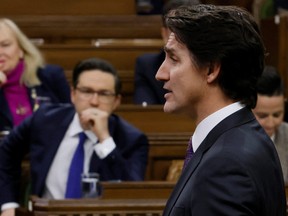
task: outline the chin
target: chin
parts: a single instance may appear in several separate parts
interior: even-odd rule
[[[174,105],[166,101],[163,108],[164,112],[169,113],[174,113],[178,111],[176,110]]]

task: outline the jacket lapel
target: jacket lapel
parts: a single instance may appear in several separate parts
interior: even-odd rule
[[[12,126],[12,116],[8,106],[8,104],[4,96],[4,93],[2,89],[0,89],[0,108],[1,106],[0,112],[3,117],[4,118],[6,118],[10,123],[11,121],[11,128]]]
[[[178,198],[183,190],[190,177],[194,171],[197,167],[206,151],[208,151],[218,138],[222,134],[226,131],[232,128],[246,123],[255,119],[253,114],[248,108],[244,108],[240,110],[227,117],[217,125],[213,128],[201,144],[194,154],[193,158],[189,162],[186,167],[177,183],[168,201],[167,202],[165,210],[163,215],[169,215]]]

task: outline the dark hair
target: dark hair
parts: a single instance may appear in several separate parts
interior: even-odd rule
[[[284,95],[284,86],[280,76],[279,76],[278,72],[275,67],[271,66],[265,66],[262,76],[260,78],[257,83],[257,90],[258,94],[262,95],[271,96],[275,96]]]
[[[168,13],[170,10],[175,9],[181,6],[186,5],[190,5],[199,4],[201,3],[200,0],[170,0],[166,2],[163,7],[162,12],[162,23],[164,27],[166,27],[165,18],[165,17]]]
[[[114,77],[115,81],[115,92],[116,94],[120,94],[121,92],[121,83],[120,78],[115,68],[109,62],[99,58],[91,58],[80,61],[74,68],[73,71],[73,77],[72,79],[73,83],[73,88],[76,88],[78,83],[80,74],[85,71],[96,70],[100,70],[103,72],[111,74]]]
[[[180,7],[174,10],[170,11],[166,18],[166,23],[169,29],[175,33],[176,39],[187,47],[191,54],[191,58],[199,67],[204,66],[208,66],[212,67],[215,63],[220,63],[221,69],[218,79],[218,82],[224,93],[230,98],[234,100],[238,100],[250,108],[254,108],[257,101],[257,94],[256,87],[257,81],[263,71],[264,57],[264,47],[257,24],[251,14],[245,10],[235,6],[223,6],[205,5],[199,4],[199,5]]]

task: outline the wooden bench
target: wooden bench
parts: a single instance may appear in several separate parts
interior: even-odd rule
[[[175,133],[188,132],[192,134],[196,127],[195,120],[188,117],[184,115],[176,114],[165,113],[163,110],[163,105],[151,105],[145,106],[129,104],[123,104],[114,112],[141,130],[145,133]]]
[[[174,160],[184,160],[186,152],[188,142],[193,132],[178,132],[176,133],[156,133],[154,134],[148,133],[149,145],[149,149],[148,164],[145,177],[145,180],[160,180],[164,181],[167,180],[169,174],[169,170]]]
[[[91,41],[92,39],[115,38],[120,38],[124,39],[128,38],[133,39],[151,39],[161,39],[160,28],[162,24],[161,17],[158,15],[143,16],[135,15],[44,15],[28,15],[12,15],[7,17],[13,20],[30,39],[42,39],[44,43],[75,43]]]
[[[180,115],[165,113],[162,105],[150,105],[146,107],[138,105],[125,104],[120,106],[115,113],[122,117],[129,122],[147,134],[150,146],[147,170],[145,180],[166,180],[169,168],[173,160],[183,160],[186,152],[187,144],[196,126],[195,120],[182,115]]]
[[[49,44],[39,45],[39,48],[42,52],[47,62],[53,64],[57,64],[61,66],[66,70],[72,70],[79,61],[87,58],[96,57],[105,59],[113,64],[117,70],[123,70],[134,71],[135,63],[136,58],[141,55],[147,53],[158,53],[163,46],[162,40],[143,40],[132,39],[128,40],[106,40],[103,42],[101,40],[97,40],[90,44]]]
[[[122,82],[122,103],[128,104],[129,103],[133,103],[134,83],[134,71],[136,59],[139,55],[146,53],[156,53],[160,51],[163,45],[163,41],[160,39],[100,39],[96,40],[92,40],[90,44],[50,44],[38,45],[48,63],[61,65],[65,70],[65,76],[70,84],[72,80],[72,70],[79,61],[87,58],[96,57],[102,58],[107,60],[114,65],[118,72]]]
[[[136,13],[135,2],[134,0],[123,0],[119,1],[111,0],[80,0],[82,1],[74,0],[65,1],[51,0],[44,0],[40,1],[34,0],[25,1],[19,0],[13,0],[13,4],[8,0],[1,0],[1,4],[0,11],[1,16],[14,15],[43,15],[41,16],[52,15],[89,15],[101,14],[108,15],[117,14],[121,15],[134,14]]]

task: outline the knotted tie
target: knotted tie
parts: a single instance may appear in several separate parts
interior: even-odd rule
[[[189,141],[188,146],[186,151],[186,155],[183,167],[182,171],[183,170],[186,168],[186,167],[188,163],[193,156],[194,153],[192,145],[192,136]]]
[[[69,170],[67,184],[66,189],[65,198],[81,198],[82,194],[81,189],[81,173],[83,172],[84,158],[84,143],[87,137],[85,133],[81,132],[80,134],[79,132],[79,142],[71,162]]]

